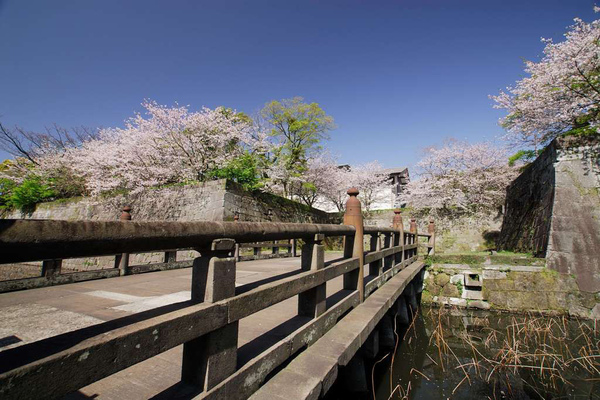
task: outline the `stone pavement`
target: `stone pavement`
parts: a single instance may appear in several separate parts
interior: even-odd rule
[[[0,294],[0,351],[77,329],[190,299],[191,268],[112,278],[10,293]],[[190,398],[195,393],[193,388],[180,384],[182,345],[128,368],[90,385],[66,397],[76,399],[91,398],[114,399],[177,398]],[[297,316],[297,296],[240,320],[238,365],[240,366],[306,322],[309,318]],[[242,262],[237,264],[236,286],[264,283],[300,272],[300,257]],[[342,287],[342,276],[328,282],[327,289],[328,303],[335,302]],[[326,261],[338,257],[339,253],[326,253]]]

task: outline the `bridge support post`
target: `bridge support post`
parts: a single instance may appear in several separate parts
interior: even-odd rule
[[[409,316],[411,320],[415,317],[418,307],[418,303],[415,288],[415,284],[414,286],[415,281],[414,280],[406,286],[403,295],[408,306]]]
[[[298,295],[298,314],[301,315],[315,318],[323,314],[326,310],[326,282],[316,287],[308,290]],[[302,248],[301,261],[301,267],[303,271],[319,270],[324,268],[324,246],[321,242],[325,239],[323,234],[316,234],[312,240],[307,240]]]
[[[400,324],[404,325],[408,325],[410,324],[410,320],[409,316],[407,303],[404,296],[399,296],[399,297],[396,303],[397,311],[397,317],[399,320]]]
[[[362,351],[365,357],[372,359],[376,357],[379,352],[380,342],[380,333],[378,329],[374,329],[368,337],[365,342],[363,346]]]
[[[348,364],[342,371],[342,381],[346,390],[351,393],[368,393],[368,388],[367,381],[365,364],[363,356],[359,351],[351,360]]]
[[[415,277],[413,281],[413,284],[415,288],[416,298],[418,306],[420,307],[423,288],[424,278],[425,272],[425,268],[422,268],[420,272]]]
[[[381,274],[382,270],[382,260],[377,260],[369,263],[369,275],[377,276]],[[381,239],[379,233],[371,234],[370,245],[370,251],[372,252],[381,250]]]
[[[348,236],[345,237],[344,252],[344,257],[356,257],[359,261],[359,268],[344,274],[344,289],[358,290],[361,304],[364,300],[364,256],[363,231],[364,233],[363,219],[360,202],[357,198],[359,191],[355,188],[351,188],[346,192],[350,197],[346,203],[346,209],[343,221],[344,225],[350,225],[355,227],[355,234],[352,241]]]
[[[395,346],[396,340],[394,332],[394,319],[396,314],[392,312],[392,313],[384,315],[380,322],[379,333],[379,343],[382,348],[389,349],[393,349]]]
[[[235,372],[237,361],[238,322],[234,322],[214,331],[188,342],[184,343],[182,373],[182,381],[196,385],[205,390],[210,389]],[[211,247],[207,249],[197,249],[202,255],[194,260],[192,275],[192,301],[213,303],[231,297],[235,296],[235,258],[230,256],[235,250],[235,242],[231,239],[220,239],[212,242]]]

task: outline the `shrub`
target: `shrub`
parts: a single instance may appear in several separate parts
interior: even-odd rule
[[[39,177],[30,177],[26,179],[19,185],[13,186],[9,195],[8,193],[8,200],[6,205],[9,208],[17,208],[23,211],[30,211],[36,204],[54,196],[54,192],[47,184],[43,183]]]

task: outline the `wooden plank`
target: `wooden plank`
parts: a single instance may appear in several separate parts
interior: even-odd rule
[[[161,263],[157,263],[138,265],[129,266],[129,274],[137,274],[151,272],[168,270],[186,268],[192,267],[193,263],[193,260],[189,260],[185,261],[181,261]]]
[[[208,221],[184,222],[91,221],[29,220],[19,220],[3,219],[0,223],[0,263],[6,263],[86,257],[155,251],[164,251],[183,248],[208,246],[214,240],[222,238],[232,238],[238,243],[248,243],[275,240],[309,238],[317,234],[323,234],[327,236],[340,236],[353,234],[356,230],[353,226],[326,224],[313,224],[258,222],[216,222]]]
[[[263,400],[297,398],[294,394],[305,393],[310,390],[316,391],[316,397],[323,397],[330,386],[322,383],[329,377],[337,375],[338,366],[345,366],[364,343],[383,316],[402,293],[405,287],[411,282],[424,266],[422,262],[417,261],[405,268],[388,282],[386,286],[369,297],[363,303],[356,307],[342,319],[318,341],[289,363],[287,367],[272,378],[253,395],[250,399]],[[324,361],[333,368],[316,368],[316,360]],[[288,380],[290,373],[307,379]],[[305,386],[309,377],[311,382],[315,384],[315,388],[309,388]]]
[[[26,398],[57,397],[84,386],[202,335],[217,329],[325,282],[358,267],[358,259],[354,258],[335,263],[321,270],[307,272],[269,284],[264,285],[241,295],[212,304],[204,303],[190,306],[120,328],[82,339],[77,334],[86,330],[75,331],[66,336],[72,339],[66,343],[59,337],[47,339],[44,343],[51,348],[58,347],[66,349],[41,359],[14,367],[15,360],[27,359],[18,355],[26,353],[40,344],[35,343],[0,352],[0,397],[13,398]],[[101,330],[101,326],[94,327]]]
[[[365,254],[364,263],[368,264],[375,261],[383,259],[383,258],[403,251],[403,247],[402,245],[393,247],[374,252],[370,252]],[[404,248],[407,249],[414,248],[407,245]]]
[[[227,307],[222,304],[198,304],[103,333],[81,340],[73,340],[71,347],[41,359],[0,374],[0,397],[4,399],[41,398],[56,398],[87,385],[114,373],[223,326],[227,323]],[[19,353],[27,353],[30,344],[0,352],[0,369],[19,359]],[[60,346],[60,336],[45,340],[51,348]],[[78,330],[66,335],[76,338]]]
[[[333,264],[323,269],[301,273],[289,278],[282,279],[275,282],[266,284],[242,294],[228,300],[229,310],[228,322],[233,322],[275,304],[315,287],[345,273],[358,268],[358,259],[354,258]]]
[[[284,248],[291,248],[292,246],[291,244],[286,242],[287,243],[244,243],[240,244],[240,248],[271,248],[275,247]]]
[[[110,278],[119,276],[119,270],[112,268],[109,269],[86,271],[55,275],[51,277],[40,277],[17,279],[16,280],[0,281],[0,293],[4,292],[8,292],[28,289],[45,287],[72,283],[106,278]]]
[[[358,291],[355,291],[329,309],[323,314],[309,323],[295,331],[287,337],[278,342],[262,353],[248,362],[244,366],[214,388],[200,395],[198,399],[214,400],[218,399],[239,400],[246,399],[260,387],[267,375],[297,353],[306,346],[314,343],[334,326],[338,319],[350,309],[356,307],[359,303]]]

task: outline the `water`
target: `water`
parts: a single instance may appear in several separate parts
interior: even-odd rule
[[[391,367],[391,354],[373,367],[374,362],[367,363],[368,380],[373,372],[374,390],[377,399],[503,399],[561,399],[565,398],[584,399],[600,399],[600,328],[592,321],[581,321],[564,318],[554,318],[450,309],[423,308],[410,327],[398,327],[398,333],[405,338],[399,345]],[[382,351],[375,362],[386,355]],[[373,398],[372,394],[359,397]]]

